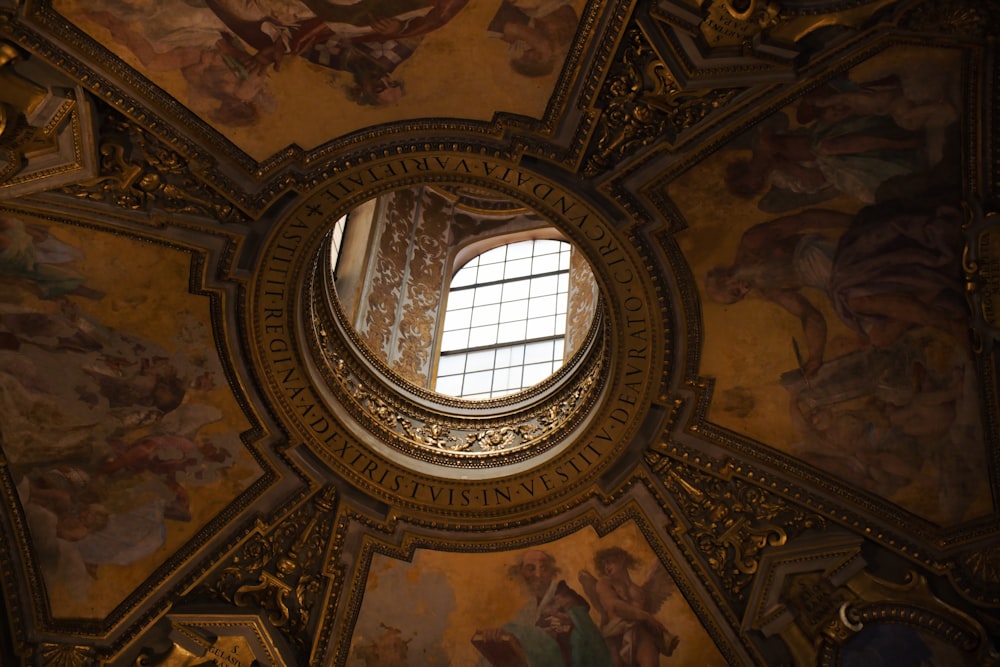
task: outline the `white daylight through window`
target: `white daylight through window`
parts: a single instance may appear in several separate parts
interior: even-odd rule
[[[435,387],[435,392],[468,399],[484,399],[516,392],[534,385],[550,376],[563,364],[571,247],[569,243],[553,240],[529,240],[512,243],[489,250],[464,265],[453,277],[448,294]]]

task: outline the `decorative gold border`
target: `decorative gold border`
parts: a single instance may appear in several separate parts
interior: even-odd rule
[[[258,260],[256,281],[251,288],[247,324],[253,358],[276,409],[314,453],[353,484],[385,502],[467,521],[486,522],[498,514],[507,516],[548,506],[589,482],[623,453],[660,393],[660,382],[669,367],[667,313],[648,263],[600,209],[569,188],[520,164],[454,145],[425,143],[371,154],[365,161],[345,164],[271,229]],[[417,184],[457,183],[492,189],[527,205],[556,226],[583,251],[594,271],[606,307],[609,336],[605,385],[584,427],[535,469],[526,464],[469,479],[458,470],[430,472],[398,455],[386,456],[365,443],[370,436],[353,433],[342,425],[334,406],[329,405],[329,389],[318,385],[299,344],[306,338],[300,318],[307,316],[303,287],[314,270],[320,245],[333,219],[379,192]],[[396,446],[406,452],[405,441]]]
[[[134,69],[128,67],[52,7],[52,0],[24,0],[16,21],[7,21],[0,15],[0,31],[24,49],[48,61],[132,121],[141,122],[178,153],[199,166],[198,176],[246,213],[260,213],[288,191],[309,192],[320,180],[316,176],[345,153],[361,151],[372,141],[387,141],[400,134],[448,134],[455,136],[473,134],[497,140],[517,134],[521,148],[542,157],[551,157],[550,140],[557,129],[574,110],[568,106],[575,82],[583,75],[585,56],[607,8],[604,3],[590,2],[578,21],[577,38],[566,57],[561,76],[557,80],[549,102],[540,119],[498,111],[490,121],[459,121],[448,119],[427,119],[363,129],[307,150],[291,145],[257,162]],[[618,0],[619,12],[631,11],[632,0]]]

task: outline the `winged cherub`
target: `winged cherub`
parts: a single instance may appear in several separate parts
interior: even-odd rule
[[[638,564],[637,558],[623,548],[615,546],[596,551],[594,558],[594,564],[600,579],[586,570],[579,572],[579,580],[589,600],[600,615],[602,633],[613,655],[615,667],[658,667],[660,654],[671,656],[679,642],[679,637],[670,632],[655,616],[676,587],[663,567],[655,567],[641,586],[631,579],[630,573]]]

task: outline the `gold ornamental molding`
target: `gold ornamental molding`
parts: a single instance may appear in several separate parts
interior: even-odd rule
[[[569,499],[625,453],[654,402],[663,400],[661,384],[669,369],[667,320],[662,295],[641,255],[604,210],[558,182],[506,158],[425,144],[346,165],[313,191],[272,228],[259,256],[246,317],[251,347],[265,390],[280,418],[299,441],[338,474],[367,493],[393,506],[445,516],[452,520],[478,522],[523,515]],[[539,386],[511,396],[487,401],[465,401],[438,395],[404,381],[384,366],[334,317],[323,302],[336,299],[323,288],[323,255],[328,231],[339,217],[378,194],[414,185],[483,188],[524,204],[561,230],[587,257],[600,289],[603,312],[588,344],[559,374]]]
[[[963,265],[966,275],[966,293],[972,313],[972,331],[975,348],[979,352],[991,353],[1000,335],[1000,213],[992,210],[985,210],[977,200],[970,200],[965,209],[966,220],[964,224],[969,238],[963,258]]]

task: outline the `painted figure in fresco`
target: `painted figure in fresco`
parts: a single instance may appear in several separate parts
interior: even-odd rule
[[[510,65],[515,72],[530,77],[545,76],[555,70],[565,56],[575,34],[579,19],[569,0],[505,0],[487,28],[488,34],[501,38],[510,45]]]
[[[252,0],[207,0],[208,5],[234,34],[256,51],[253,65],[262,71],[272,64],[276,70],[285,56],[298,56],[323,67],[350,73],[355,80],[348,93],[360,104],[381,105],[399,102],[403,92],[401,83],[393,77],[394,70],[414,53],[422,37],[446,24],[467,4],[468,0],[359,0],[353,3],[339,3],[326,0],[287,0],[280,4],[287,10],[283,20],[277,21],[265,12],[252,16],[245,8]]]
[[[594,565],[600,577],[596,578],[587,570],[580,572],[579,578],[588,596],[601,616],[601,629],[614,659],[614,667],[658,667],[660,655],[671,656],[679,643],[679,638],[668,630],[654,615],[674,590],[673,583],[663,568],[656,568],[641,586],[631,579],[630,572],[639,564],[634,556],[619,546],[598,550],[594,558]]]
[[[890,75],[877,80],[858,84],[846,79],[832,81],[801,100],[796,113],[797,129],[778,128],[773,122],[762,123],[750,158],[735,160],[728,165],[725,178],[728,189],[732,194],[749,199],[761,194],[770,182],[772,189],[760,202],[761,210],[782,211],[780,200],[790,200],[784,209],[817,203],[841,193],[867,203],[902,195],[908,188],[914,191],[942,158],[945,130],[957,121],[957,110],[939,89],[933,97],[916,101],[906,94],[898,75]],[[783,114],[774,120],[788,120]]]
[[[42,226],[28,225],[17,217],[0,215],[0,281],[7,279],[19,280],[22,284],[31,286],[43,300],[72,294],[98,300],[103,295],[98,291],[87,287],[83,276],[67,265],[80,258],[80,253],[70,246],[53,237]]]
[[[867,203],[873,203],[880,186],[888,180],[921,172],[927,167],[923,149],[924,141],[920,134],[899,128],[891,118],[879,115],[849,116],[830,122],[820,122],[803,130],[777,133],[762,127],[751,158],[736,160],[727,167],[725,178],[728,189],[732,194],[749,199],[761,194],[768,183],[794,193],[816,193],[829,188]]]
[[[274,103],[265,89],[266,77],[255,56],[229,34],[224,23],[206,7],[185,5],[182,9],[167,2],[153,7],[132,5],[126,0],[101,0],[100,5],[96,3],[82,16],[110,30],[115,41],[132,51],[144,66],[155,72],[181,72],[193,99],[217,104],[209,113],[210,120],[234,127],[250,126],[258,120],[261,111],[272,108]]]
[[[524,584],[531,595],[531,599],[513,621],[500,627],[481,630],[474,635],[472,642],[485,657],[485,664],[497,667],[509,665],[524,665],[528,667],[611,667],[614,663],[600,632],[589,615],[590,606],[585,599],[558,577],[559,572],[554,557],[544,551],[533,550],[523,553],[509,573]]]
[[[755,291],[800,319],[807,344],[807,356],[801,361],[806,377],[813,376],[823,363],[827,326],[822,314],[802,292],[810,288],[826,293],[841,320],[874,346],[887,346],[913,326],[930,326],[951,334],[960,344],[967,345],[968,314],[962,289],[961,255],[964,245],[960,210],[950,205],[936,206],[914,201],[894,201],[864,208],[855,215],[824,209],[810,209],[755,225],[743,233],[733,264],[712,268],[705,277],[706,296],[719,303],[733,304]],[[837,239],[830,232],[842,230]]]
[[[781,383],[788,392],[791,422],[800,438],[791,445],[793,451],[821,468],[891,499],[904,498],[911,505],[926,506],[925,515],[946,523],[961,519],[974,510],[981,490],[976,475],[985,463],[982,449],[968,444],[981,441],[981,421],[976,399],[976,375],[974,363],[966,350],[930,329],[913,328],[886,348],[862,347],[827,360],[813,378],[804,378],[798,370],[783,373]]]
[[[147,436],[115,447],[115,453],[104,461],[99,468],[99,474],[110,477],[114,475],[132,477],[144,472],[151,474],[172,493],[174,497],[163,507],[163,517],[187,522],[191,519],[190,494],[178,480],[177,476],[210,462],[221,463],[229,458],[229,453],[216,447],[209,441],[196,442],[186,437],[167,434]]]
[[[382,105],[398,102],[404,93],[401,82],[392,75],[397,67],[412,56],[423,36],[447,24],[469,0],[358,0],[350,4],[326,0],[176,0],[151,6],[131,0],[97,0],[81,16],[109,29],[116,41],[132,51],[148,69],[159,72],[180,70],[193,97],[219,103],[210,113],[211,120],[232,126],[249,126],[275,104],[265,88],[270,69],[278,70],[286,57],[298,57],[328,69],[349,73],[354,80],[347,93],[359,104]]]
[[[184,522],[192,520],[191,487],[211,484],[220,470],[229,466],[240,443],[235,433],[219,434],[209,440],[201,429],[222,419],[222,410],[201,402],[220,370],[209,360],[188,358],[184,353],[171,354],[152,341],[107,325],[86,310],[92,299],[102,296],[94,290],[80,292],[87,278],[72,265],[84,258],[80,250],[17,218],[2,218],[0,258],[8,260],[0,273],[0,430],[5,461],[17,487],[34,548],[47,586],[58,582],[83,596],[101,564],[129,565],[158,551],[165,539],[167,519]],[[199,323],[177,314],[178,341],[205,339]],[[193,342],[192,349],[205,347]]]
[[[61,539],[76,542],[92,532],[103,529],[108,523],[109,512],[100,502],[99,492],[94,488],[91,475],[76,466],[61,465],[50,468],[37,470],[28,477],[30,493],[29,502],[49,510],[56,518],[56,536]]]
[[[890,75],[880,79],[859,84],[843,79],[832,81],[803,99],[798,105],[797,120],[804,125],[818,118],[828,123],[852,116],[884,116],[892,118],[896,125],[905,130],[916,132],[931,129],[947,127],[956,121],[958,116],[955,106],[942,96],[917,102],[906,96],[899,75]]]

